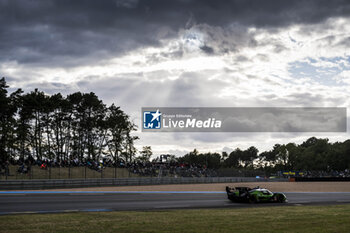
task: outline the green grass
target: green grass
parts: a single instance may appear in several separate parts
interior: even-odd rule
[[[0,216],[0,232],[33,232],[37,233],[44,232],[232,232],[236,233],[241,232],[245,232],[249,233],[254,232],[324,232],[349,232],[350,228],[350,205],[335,205],[333,206],[295,206],[271,207],[216,209],[180,210],[156,211],[144,212],[140,211],[116,212],[81,213],[48,214],[16,215]]]
[[[104,168],[102,173],[88,168],[80,167],[76,167],[68,168],[64,167],[58,168],[59,167],[49,168],[52,170],[46,169],[42,169],[38,166],[32,166],[32,170],[30,175],[28,174],[21,174],[17,173],[18,166],[9,166],[10,176],[7,177],[8,180],[19,179],[51,179],[84,179],[86,170],[86,178],[115,178],[115,172],[114,168],[110,167]],[[130,172],[125,168],[117,168],[117,178],[139,177],[138,176]],[[0,175],[0,180],[4,180],[7,178],[3,175]]]

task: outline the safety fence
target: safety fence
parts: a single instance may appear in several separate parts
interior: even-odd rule
[[[301,182],[348,182],[350,181],[350,177],[297,177],[295,177],[290,178],[290,181]]]
[[[212,183],[223,183],[246,182],[280,181],[288,181],[288,179],[266,179],[251,177],[195,177],[191,178],[187,177],[180,177],[176,178],[170,177],[165,177],[161,178],[119,178],[113,179],[109,178],[99,179],[56,179],[46,180],[42,179],[34,180],[4,180],[0,181],[0,190],[12,190],[47,189],[68,188],[89,187],[112,186],[147,185],[175,184],[189,184]]]
[[[147,169],[142,169],[132,166],[128,168],[126,167],[104,167],[100,169],[87,166],[71,166],[59,167],[61,166],[54,167],[46,166],[44,169],[39,166],[20,166],[10,165],[6,171],[3,168],[0,172],[0,180],[14,180],[37,179],[89,179],[112,178],[112,179],[119,178],[144,177],[189,177],[187,178],[196,177],[265,177],[264,171],[245,169],[224,168],[216,169],[212,169],[198,170],[198,168],[191,168],[193,167],[171,169],[164,167],[158,167],[151,170]]]
[[[86,166],[74,167],[47,167],[44,169],[40,168],[40,166],[33,166],[28,170],[20,171],[19,166],[14,166],[10,165],[8,171],[9,172],[0,172],[0,180],[15,180],[38,179],[89,179],[112,178],[121,178],[138,177],[138,175],[133,173],[126,168],[108,167],[99,170],[90,168]]]

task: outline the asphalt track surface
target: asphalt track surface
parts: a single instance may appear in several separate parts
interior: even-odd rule
[[[293,193],[285,193],[288,200],[288,204],[274,204],[270,203],[258,204],[234,203],[228,200],[225,192],[168,192],[164,191],[154,192],[91,192],[87,191],[83,192],[63,191],[59,192],[55,191],[0,191],[0,215],[28,213],[49,213],[76,212],[80,211],[87,212],[91,211],[95,212],[100,211],[123,211],[140,210],[144,211],[153,210],[176,209],[197,208],[240,208],[262,206],[301,205],[315,205],[338,204],[350,204],[350,192],[333,192]]]

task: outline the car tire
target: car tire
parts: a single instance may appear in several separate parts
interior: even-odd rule
[[[279,195],[277,196],[277,200],[279,203],[283,203],[284,202],[284,198],[283,195]]]
[[[249,199],[249,203],[258,203],[259,201],[257,196],[253,195],[254,196],[250,196]]]

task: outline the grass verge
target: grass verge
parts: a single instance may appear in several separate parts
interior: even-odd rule
[[[350,205],[335,205],[331,206],[300,206],[266,207],[233,209],[207,209],[185,210],[150,211],[106,212],[49,214],[15,215],[0,216],[0,232],[34,232],[38,233],[43,232],[236,232],[307,232],[349,232],[350,226]]]

